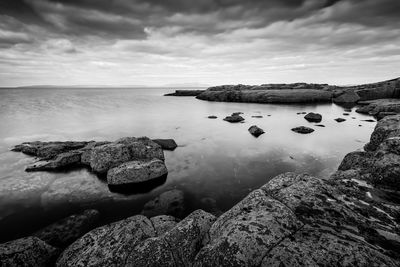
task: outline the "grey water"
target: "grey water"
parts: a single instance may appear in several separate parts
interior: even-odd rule
[[[145,202],[168,190],[175,188],[184,191],[187,208],[186,213],[198,208],[210,209],[209,202],[214,203],[212,209],[227,210],[253,190],[261,186],[277,175],[288,171],[303,172],[322,177],[327,177],[336,170],[342,159],[349,152],[361,149],[368,139],[376,123],[362,121],[370,118],[355,112],[354,107],[348,116],[343,116],[344,108],[333,104],[291,105],[231,103],[209,102],[198,100],[193,97],[167,97],[162,95],[173,90],[168,88],[50,88],[38,89],[30,88],[26,89],[0,89],[0,242],[29,234],[44,226],[78,211],[89,208],[100,210],[103,223],[140,213]],[[174,138],[179,146],[175,151],[165,151],[166,163],[169,173],[165,182],[149,192],[129,195],[111,192],[103,181],[84,168],[61,173],[38,172],[28,173],[24,171],[25,167],[35,161],[33,157],[10,151],[13,146],[26,141],[79,140],[113,140],[126,136],[147,136],[151,138]],[[327,127],[322,128],[306,121],[298,112],[317,112],[323,115],[322,123]],[[232,124],[222,120],[233,112],[244,112],[245,123]],[[315,132],[305,135],[294,133],[290,129],[297,126],[306,126],[314,128]],[[252,124],[263,128],[266,133],[255,139],[247,130]],[[337,123],[334,119],[340,117],[347,118],[345,122]],[[217,119],[207,119],[208,115],[217,115]],[[259,114],[264,118],[251,118]]]

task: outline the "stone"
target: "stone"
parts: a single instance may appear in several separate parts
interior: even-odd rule
[[[35,236],[49,244],[56,247],[65,248],[77,239],[87,232],[91,230],[95,227],[99,220],[99,212],[96,210],[86,210],[81,213],[72,215],[45,227],[33,234]]]
[[[224,119],[224,120],[229,122],[232,123],[236,123],[244,121],[244,118],[238,115],[234,115],[236,116],[228,116],[225,118]]]
[[[349,116],[351,114],[347,113],[343,113],[344,116]]]
[[[311,122],[315,122],[317,123],[321,122],[322,118],[322,115],[317,113],[316,113],[311,112],[304,116],[304,117],[307,121]]]
[[[124,266],[128,257],[131,253],[135,246],[148,238],[156,236],[156,233],[152,225],[151,221],[144,216],[140,215],[136,215],[120,221],[97,228],[87,233],[82,237],[70,245],[60,256],[57,261],[57,266],[75,266]]]
[[[0,244],[0,266],[24,266],[28,267],[33,266],[52,266],[54,263],[60,251],[57,248],[53,247],[36,237],[29,236],[15,240]]]
[[[36,156],[42,159],[51,159],[60,154],[66,152],[74,150],[80,149],[86,146],[89,142],[76,141],[57,142],[44,142],[37,141],[33,142],[26,142],[16,146],[11,151],[20,152],[29,155]]]
[[[258,137],[263,134],[265,133],[263,129],[260,128],[255,125],[251,126],[248,130],[253,136]]]
[[[164,161],[157,159],[146,161],[140,160],[125,162],[118,166],[108,170],[107,175],[107,183],[110,185],[118,185],[134,183],[140,183],[149,181],[153,179],[159,178],[166,175],[168,171],[165,165]]]
[[[161,148],[165,150],[169,150],[172,151],[176,149],[178,145],[176,143],[173,139],[153,139],[154,142],[161,146]]]
[[[217,119],[218,117],[214,115],[211,115],[207,117],[210,119]]]
[[[177,189],[173,189],[165,192],[161,194],[154,199],[146,203],[143,208],[142,214],[148,217],[151,217],[159,215],[171,215],[175,217],[181,218],[184,214],[185,210],[185,206],[184,195],[183,191]]]
[[[343,122],[347,120],[343,118],[336,118],[335,121],[340,122],[338,123]]]
[[[237,116],[245,113],[241,112],[235,112],[230,115],[232,116]]]
[[[307,134],[314,132],[314,129],[308,127],[302,126],[298,127],[297,127],[290,129],[295,132],[296,132],[296,133]]]
[[[157,235],[158,236],[162,235],[169,231],[171,229],[175,227],[179,220],[176,218],[172,216],[166,215],[161,215],[157,216],[150,218],[150,222],[151,221],[155,231]]]
[[[38,171],[53,171],[67,168],[79,165],[81,162],[81,156],[83,152],[78,150],[79,151],[74,151],[66,152],[58,154],[55,158],[49,161],[44,161],[38,162],[30,166],[29,166],[25,169],[27,172]]]
[[[254,118],[263,118],[263,116],[259,115],[255,115],[250,117]]]
[[[395,137],[400,135],[400,115],[396,115],[392,116],[388,116],[379,121],[375,127],[374,131],[371,135],[370,142],[365,146],[365,150],[369,151],[373,151],[377,149],[380,144],[386,139],[391,137]]]
[[[319,124],[314,125],[320,127],[325,127],[325,125]]]

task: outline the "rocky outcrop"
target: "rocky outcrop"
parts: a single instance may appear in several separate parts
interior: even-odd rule
[[[251,134],[255,137],[259,137],[261,135],[265,133],[264,130],[255,125],[254,125],[252,126],[247,130],[251,133],[249,134]]]
[[[171,215],[179,218],[183,218],[182,217],[185,211],[184,192],[178,189],[175,189],[164,192],[154,199],[146,203],[143,208],[142,214],[148,217],[151,217],[159,215]]]
[[[109,169],[107,173],[107,183],[110,185],[120,185],[134,183],[141,183],[149,181],[166,175],[168,171],[163,161],[158,159],[154,159],[149,161],[145,161],[139,160],[126,162],[116,167]]]
[[[311,113],[309,113],[303,117],[305,118],[305,119],[310,122],[314,122],[318,123],[322,121],[322,115],[317,113],[309,112]]]
[[[27,237],[19,239],[0,244],[0,266],[24,266],[28,267],[35,266],[52,266],[54,263],[59,253],[59,250],[47,244],[43,241],[36,237]]]
[[[299,126],[299,127],[292,128],[291,130],[297,133],[304,134],[308,134],[314,132],[314,129],[307,127],[303,126]]]
[[[164,95],[165,96],[196,96],[200,94],[206,90],[177,90],[173,93],[169,93]]]
[[[153,139],[154,142],[161,146],[161,148],[165,150],[169,150],[172,151],[176,149],[178,145],[176,143],[173,139]]]
[[[334,102],[338,104],[342,104],[355,103],[361,99],[357,93],[355,91],[349,90],[338,96],[333,99],[333,103]]]
[[[96,210],[86,210],[81,213],[72,215],[68,217],[54,223],[38,231],[33,235],[53,246],[63,248],[69,245],[84,234],[94,228],[98,222],[99,218],[99,212]]]
[[[369,115],[374,116],[379,120],[385,117],[386,116],[394,115],[398,113],[400,113],[400,99],[378,99],[380,100],[366,101],[360,102],[359,104],[363,105],[363,106],[357,109],[356,112]]]

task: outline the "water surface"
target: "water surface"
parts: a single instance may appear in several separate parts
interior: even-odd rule
[[[0,239],[5,240],[28,234],[53,221],[85,208],[96,208],[100,210],[103,222],[112,221],[140,212],[146,201],[169,189],[176,188],[184,190],[188,212],[197,208],[210,209],[210,200],[216,202],[216,208],[222,211],[228,209],[254,189],[259,187],[278,174],[289,171],[303,172],[326,177],[336,169],[346,153],[359,149],[367,142],[375,124],[362,121],[370,118],[354,112],[354,107],[349,116],[343,116],[344,109],[334,104],[304,105],[280,105],[206,102],[190,97],[163,97],[170,89],[122,89],[118,88],[76,89],[4,89],[0,90]],[[11,147],[24,141],[79,140],[113,140],[126,136],[147,136],[151,138],[174,138],[179,146],[174,152],[165,151],[169,173],[165,183],[147,193],[126,195],[110,192],[105,182],[83,168],[65,173],[51,173],[45,172],[25,173],[24,168],[36,160],[32,157],[9,151]],[[296,112],[321,112],[325,128],[315,127]],[[222,120],[225,116],[239,111],[244,113],[245,123],[231,124]],[[289,129],[302,125],[315,128],[315,132],[308,135],[296,134]],[[254,124],[264,129],[266,133],[256,139],[246,130]],[[339,116],[348,120],[340,124],[333,120]],[[218,119],[207,119],[208,115],[217,115]],[[251,118],[260,114],[264,118]]]

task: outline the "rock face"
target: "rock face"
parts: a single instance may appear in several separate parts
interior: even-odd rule
[[[51,266],[55,261],[59,253],[58,249],[55,248],[47,244],[43,241],[36,237],[27,237],[0,244],[0,266],[24,266],[28,267],[33,266]]]
[[[317,113],[313,113],[311,112],[304,116],[304,117],[307,121],[311,122],[315,122],[317,123],[321,122],[322,118],[322,115]]]
[[[265,133],[263,129],[260,128],[255,125],[251,126],[248,130],[253,136],[258,137],[263,134]]]
[[[196,96],[200,94],[206,90],[177,90],[173,93],[169,93],[164,95],[165,96]]]
[[[168,171],[163,161],[158,159],[154,159],[149,161],[143,161],[139,160],[126,162],[107,171],[107,183],[110,185],[117,185],[135,183],[140,183],[155,179],[165,175],[169,172]]]
[[[53,246],[62,248],[69,245],[84,234],[94,228],[99,219],[99,212],[96,210],[86,210],[79,214],[75,214],[68,217],[50,225],[35,233],[34,235],[40,239]]]
[[[173,139],[153,139],[154,142],[161,146],[161,148],[165,150],[169,150],[172,151],[176,149],[178,145],[176,143]]]
[[[296,133],[307,134],[314,132],[314,129],[308,127],[302,126],[298,127],[297,127],[290,129],[295,132],[296,132]]]
[[[224,119],[224,120],[229,122],[232,123],[237,123],[245,120],[244,119],[244,118],[239,115],[231,115],[233,116],[228,116],[225,118]]]
[[[159,195],[159,196],[145,204],[143,209],[142,214],[148,217],[151,217],[159,215],[171,215],[180,218],[183,216],[185,209],[184,199],[184,195],[183,191],[176,189],[172,189],[174,190],[167,191]]]

